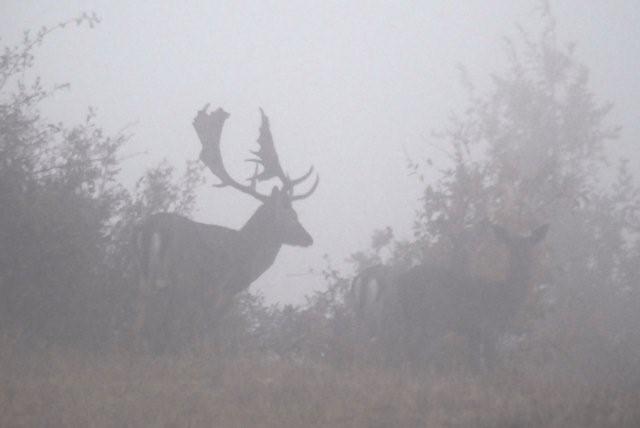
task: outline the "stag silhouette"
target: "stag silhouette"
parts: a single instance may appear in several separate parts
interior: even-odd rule
[[[256,169],[248,184],[241,184],[230,176],[223,163],[220,148],[220,139],[224,122],[230,115],[220,108],[208,114],[207,105],[196,114],[193,124],[202,145],[200,159],[220,181],[217,187],[229,186],[258,200],[262,203],[239,231],[220,226],[198,223],[174,213],[159,213],[148,218],[141,227],[137,238],[140,272],[138,308],[133,330],[134,337],[153,343],[156,349],[161,349],[172,343],[184,343],[196,335],[200,335],[229,309],[235,296],[246,289],[272,265],[283,245],[306,247],[313,243],[313,239],[300,223],[291,202],[307,198],[317,189],[318,176],[309,190],[301,194],[295,194],[294,188],[312,175],[313,167],[298,179],[291,179],[282,169],[274,145],[267,116],[261,109],[262,122],[258,139],[259,150],[255,151],[256,158],[248,160],[256,164]],[[280,180],[281,187],[274,186],[270,194],[258,192],[257,183],[274,178]]]

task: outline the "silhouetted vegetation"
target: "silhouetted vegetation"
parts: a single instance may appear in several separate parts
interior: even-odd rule
[[[490,90],[479,92],[462,69],[463,82],[468,91],[469,105],[427,143],[445,157],[420,164],[411,161],[410,169],[418,176],[436,166],[443,172],[437,182],[425,182],[422,204],[414,225],[415,240],[399,242],[382,232],[374,236],[372,249],[353,256],[358,270],[385,262],[389,271],[407,271],[410,265],[444,266],[475,278],[503,280],[505,273],[504,256],[486,231],[487,220],[517,232],[527,232],[544,223],[551,226],[538,259],[527,301],[500,340],[502,365],[540,374],[547,373],[588,383],[636,386],[640,383],[640,344],[637,326],[640,321],[639,230],[639,189],[625,161],[608,157],[620,131],[605,120],[612,105],[600,102],[588,89],[588,69],[575,59],[573,44],[563,48],[557,41],[553,17],[544,12],[544,27],[538,40],[523,31],[515,39],[504,39],[508,65],[505,71],[492,75]],[[388,323],[392,330],[382,332],[375,346],[394,355],[408,343],[397,343],[398,332],[434,325],[426,306],[423,321],[408,325]],[[438,347],[441,362],[459,361],[461,354],[474,352],[468,338],[449,336],[447,344]],[[468,283],[475,288],[489,283],[479,279]],[[496,311],[487,311],[478,323],[486,322]],[[425,349],[436,346],[431,342],[418,344]],[[384,343],[385,334],[389,335],[389,344]]]
[[[352,276],[327,264],[324,273],[328,289],[310,296],[304,306],[267,306],[260,296],[244,293],[216,328],[183,344],[183,350],[157,355],[133,350],[126,341],[136,308],[136,268],[131,238],[140,220],[157,211],[190,214],[202,176],[198,164],[190,164],[183,178],[176,179],[173,168],[165,163],[147,171],[130,190],[117,181],[127,135],[106,136],[89,110],[86,121],[75,126],[48,123],[40,114],[39,104],[64,87],[48,88],[26,77],[34,62],[34,50],[56,26],[25,37],[23,44],[6,49],[0,60],[0,356],[3,383],[0,387],[0,425],[105,426],[193,425],[212,426],[638,426],[640,404],[640,188],[625,161],[608,156],[621,131],[606,120],[611,107],[589,91],[588,69],[575,58],[573,45],[559,44],[552,15],[543,9],[543,30],[535,37],[525,31],[503,42],[508,66],[491,76],[490,88],[479,90],[463,69],[461,79],[468,92],[468,106],[425,142],[425,151],[439,158],[409,162],[409,171],[425,184],[410,241],[395,240],[391,227],[373,233],[371,247],[350,257],[356,273],[371,272],[390,289],[375,317],[362,317],[353,301]],[[478,295],[494,297],[496,286],[514,285],[503,240],[541,230],[522,298],[504,300],[492,311],[474,313],[473,322],[491,329],[475,344],[469,328],[452,328],[453,321],[435,325],[434,311],[465,311]],[[423,273],[435,267],[458,272],[452,283],[473,292],[447,295],[440,308],[429,308],[433,295],[419,293],[438,281]],[[94,25],[96,17],[85,15],[74,21]],[[398,291],[412,274],[409,295]],[[426,179],[437,165],[438,179]]]
[[[7,47],[0,60],[0,227],[2,240],[0,258],[1,327],[4,334],[16,334],[22,344],[49,343],[83,344],[95,346],[110,343],[128,316],[131,294],[131,234],[137,220],[154,211],[167,210],[189,213],[194,201],[193,195],[200,178],[197,167],[191,165],[182,181],[175,180],[172,166],[162,164],[146,172],[130,192],[117,181],[120,167],[119,151],[127,139],[127,135],[108,136],[96,123],[95,113],[89,110],[83,123],[70,127],[61,123],[50,123],[40,115],[39,104],[66,86],[45,87],[38,78],[28,80],[34,61],[34,52],[50,32],[60,29],[71,22],[94,25],[96,17],[84,15],[76,19],[50,28],[44,27],[34,35],[26,33],[21,46]]]

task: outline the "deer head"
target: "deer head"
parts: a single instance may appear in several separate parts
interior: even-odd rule
[[[220,148],[220,139],[223,126],[230,114],[219,108],[209,114],[207,105],[198,112],[193,122],[194,127],[202,144],[200,159],[220,181],[215,187],[232,187],[259,200],[263,203],[241,231],[248,233],[256,233],[258,239],[279,240],[283,244],[306,247],[313,243],[313,239],[300,223],[291,202],[309,197],[316,189],[319,183],[318,175],[309,190],[301,194],[295,194],[294,188],[310,177],[314,170],[313,166],[301,177],[291,179],[282,169],[272,138],[268,118],[260,108],[262,119],[258,141],[259,149],[252,152],[256,157],[246,160],[256,165],[254,173],[249,179],[249,184],[241,184],[230,176],[223,163]],[[273,187],[270,195],[260,193],[257,189],[257,184],[275,178],[282,182],[282,188]],[[260,226],[265,224],[270,224],[268,230]]]

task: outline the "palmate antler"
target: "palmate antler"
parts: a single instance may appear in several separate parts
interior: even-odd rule
[[[274,144],[269,125],[269,119],[260,108],[262,120],[258,139],[259,149],[251,152],[258,157],[246,160],[256,164],[256,170],[253,176],[249,179],[251,185],[244,185],[238,182],[231,177],[224,166],[220,149],[221,131],[229,114],[220,108],[210,113],[206,112],[210,104],[206,104],[197,114],[193,122],[194,127],[202,144],[202,150],[200,154],[200,159],[209,169],[212,173],[220,179],[219,187],[231,186],[264,202],[269,196],[257,192],[257,182],[278,178],[283,184],[282,190],[285,191],[291,201],[303,199],[311,195],[316,189],[319,183],[319,175],[310,189],[296,196],[293,191],[295,186],[306,180],[314,171],[313,165],[302,177],[291,179],[283,172]]]

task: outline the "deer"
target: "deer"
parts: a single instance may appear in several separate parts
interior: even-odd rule
[[[224,165],[220,148],[221,132],[229,114],[221,108],[208,113],[209,103],[196,114],[193,124],[202,147],[199,158],[207,168],[219,181],[214,187],[229,187],[258,200],[261,204],[240,230],[196,222],[175,213],[158,213],[150,216],[142,224],[135,240],[139,257],[138,306],[133,329],[134,338],[145,338],[158,342],[156,348],[165,348],[171,340],[184,341],[208,328],[210,319],[219,320],[231,307],[234,299],[273,265],[282,246],[310,247],[314,240],[300,222],[291,203],[310,197],[318,187],[319,174],[306,192],[296,194],[295,187],[307,180],[314,172],[313,165],[303,176],[293,179],[283,171],[275,148],[268,118],[260,108],[261,122],[258,139],[259,149],[251,152],[256,156],[246,160],[255,164],[255,170],[246,185],[232,178]],[[271,193],[261,193],[257,184],[271,179],[278,179],[282,186],[273,186]]]
[[[504,246],[506,259],[503,280],[491,280],[475,275],[463,266],[444,266],[426,262],[404,270],[389,266],[377,265],[366,269],[352,281],[350,296],[357,322],[370,324],[365,333],[375,340],[380,337],[386,338],[388,350],[396,359],[400,357],[411,365],[420,367],[438,360],[437,355],[441,352],[452,335],[463,339],[469,356],[466,362],[472,370],[490,369],[496,364],[498,341],[514,327],[514,323],[531,294],[535,256],[534,249],[544,240],[549,227],[546,223],[526,235],[512,233],[500,226],[491,224],[497,243]]]

